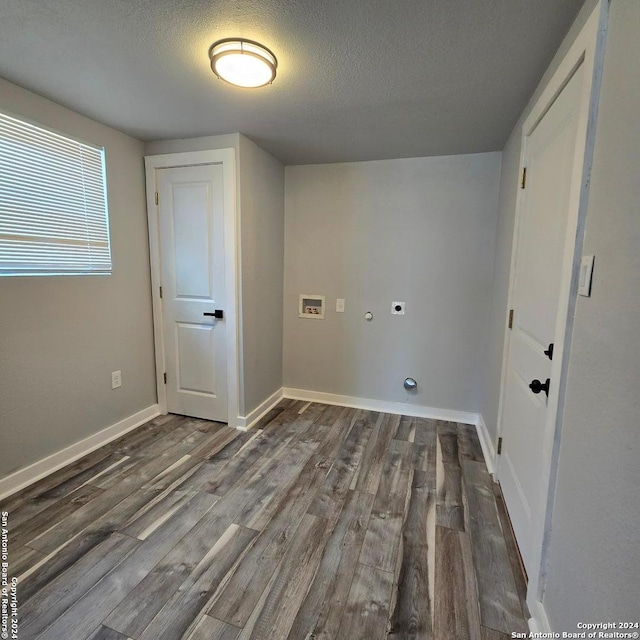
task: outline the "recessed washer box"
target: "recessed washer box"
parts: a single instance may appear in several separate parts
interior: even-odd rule
[[[303,318],[324,319],[325,313],[325,296],[312,294],[300,294],[299,299],[299,317]]]

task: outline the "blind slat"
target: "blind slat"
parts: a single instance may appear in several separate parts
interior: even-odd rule
[[[112,269],[104,170],[104,150],[94,147],[0,113],[0,275],[23,275],[108,274]]]

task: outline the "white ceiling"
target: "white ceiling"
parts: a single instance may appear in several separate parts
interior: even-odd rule
[[[143,140],[201,136],[241,131],[286,164],[298,164],[482,152],[502,149],[508,135],[584,0],[0,0],[0,76]],[[234,35],[260,41],[275,52],[280,63],[274,85],[256,90],[237,89],[216,79],[210,69],[207,51],[213,41]]]

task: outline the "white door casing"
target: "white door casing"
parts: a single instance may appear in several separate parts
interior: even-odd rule
[[[500,401],[498,416],[498,436],[503,437],[502,453],[497,460],[497,477],[503,486],[509,512],[516,529],[520,529],[518,540],[527,566],[529,580],[527,603],[533,619],[531,628],[550,631],[542,602],[546,576],[546,559],[551,526],[569,348],[571,338],[588,195],[589,178],[595,140],[595,127],[607,24],[608,2],[599,2],[546,84],[522,126],[520,169],[527,168],[527,188],[518,190],[510,279],[508,308],[514,309],[514,330],[505,330]],[[553,260],[536,262],[536,256],[530,254],[531,264],[537,264],[541,280],[535,281],[535,273],[530,276],[528,284],[542,296],[539,286],[556,269],[559,279],[545,292],[550,296],[555,292],[555,316],[552,304],[541,310],[523,300],[518,285],[520,262],[520,238],[527,233],[526,208],[536,206],[531,193],[538,172],[530,168],[531,160],[551,146],[542,128],[538,130],[539,147],[530,144],[534,133],[565,88],[569,90],[562,99],[566,101],[572,92],[577,92],[578,98],[571,169],[564,194],[546,193],[551,205],[559,207],[564,197],[566,206],[564,231],[556,229],[555,234],[564,236],[559,267]],[[522,466],[522,458],[532,452],[517,451],[527,446],[528,429],[542,429],[537,442],[537,462],[529,460]],[[532,394],[527,385],[535,378],[544,382],[548,376],[551,380],[549,397]],[[518,416],[520,423],[514,437],[521,443],[508,443],[512,437],[509,422],[513,425],[519,397],[520,403],[529,404],[529,410]],[[549,341],[554,343],[553,361],[540,352],[547,347]],[[536,484],[535,489],[523,490],[522,483]],[[523,534],[523,522],[528,518],[530,528]],[[558,250],[557,245],[551,245],[548,254]],[[551,325],[553,339],[546,340]],[[526,276],[519,280],[525,290]],[[542,221],[551,214],[542,211]],[[546,132],[554,137],[553,126]]]
[[[224,214],[222,166],[218,164],[156,170],[162,289],[163,338],[165,345],[167,407],[169,412],[227,423],[226,338],[224,311],[226,305],[224,267]],[[220,320],[212,315],[217,311],[224,314]]]
[[[238,425],[239,388],[238,379],[239,343],[237,327],[238,303],[234,149],[146,156],[148,213],[154,314],[154,335],[156,350],[156,373],[159,405],[162,411],[227,422],[232,426]],[[217,310],[223,310],[223,320],[207,315]]]

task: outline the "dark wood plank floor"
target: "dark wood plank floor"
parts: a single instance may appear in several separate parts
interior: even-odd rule
[[[499,490],[488,475],[473,426],[284,400],[247,434],[215,423],[169,415],[161,417],[3,501],[0,509],[9,512],[10,575],[18,578],[20,640],[127,640],[250,640],[488,639],[526,630],[525,584]]]

